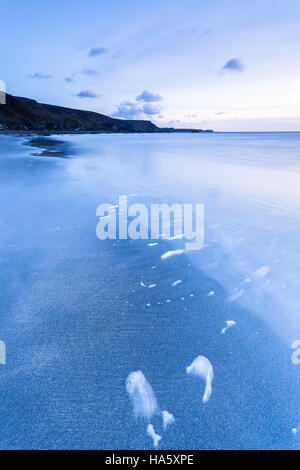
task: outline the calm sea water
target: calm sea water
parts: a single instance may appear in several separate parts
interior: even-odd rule
[[[126,390],[126,379],[131,372],[141,370],[154,392],[145,395],[148,401],[156,397],[157,411],[150,421],[160,437],[159,449],[299,449],[300,421],[299,392],[300,365],[292,363],[292,342],[300,338],[300,241],[300,133],[222,134],[211,135],[192,134],[136,135],[85,135],[50,137],[62,143],[42,149],[25,145],[31,138],[0,135],[0,339],[6,343],[7,364],[0,366],[0,449],[152,449],[153,441],[146,431],[147,419],[135,419],[132,404]],[[129,203],[203,203],[205,207],[205,247],[201,250],[162,260],[161,255],[168,250],[182,249],[181,240],[160,240],[157,245],[149,246],[150,240],[99,240],[96,236],[96,208],[101,203],[117,204],[119,195],[128,195]],[[202,402],[205,384],[202,378],[188,375],[185,370],[199,354],[208,358],[213,367],[212,395],[207,403]],[[173,414],[175,422],[163,429],[161,413],[164,409]],[[220,333],[229,320],[237,323],[224,334]],[[157,285],[150,289],[140,284]]]

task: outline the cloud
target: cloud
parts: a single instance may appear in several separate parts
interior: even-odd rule
[[[90,49],[88,56],[92,58],[93,57],[94,57],[105,54],[107,51],[107,49],[102,47],[95,47]]]
[[[83,71],[82,69],[82,74],[89,76],[94,76],[98,75],[98,72],[96,70],[90,69],[84,69]]]
[[[152,93],[146,90],[136,97],[136,101],[124,101],[119,104],[116,111],[111,116],[117,118],[134,119],[141,118],[149,116],[161,115],[161,106],[157,102],[162,100],[162,97],[160,95]]]
[[[146,90],[144,90],[141,94],[137,96],[136,100],[138,101],[149,102],[157,102],[162,100],[162,98],[159,94],[155,94],[150,92]]]
[[[143,111],[136,103],[128,101],[125,101],[119,104],[116,112],[112,114],[112,117],[119,118],[123,118],[127,119],[140,117],[143,112]]]
[[[73,77],[65,77],[64,79],[67,83],[71,83],[75,81]]]
[[[226,114],[226,112],[216,112],[215,115],[222,115]]]
[[[162,112],[160,106],[153,104],[149,103],[145,104],[141,107],[137,103],[129,101],[125,101],[119,104],[117,110],[113,115],[112,113],[112,117],[119,118],[131,119],[138,118],[142,117],[143,115],[150,116],[158,115]]]
[[[212,32],[212,28],[208,28],[204,30],[203,31],[202,26],[198,25],[193,25],[195,26],[189,26],[178,28],[175,32],[176,36],[178,34],[197,35],[201,37],[205,37],[206,36]]]
[[[154,115],[159,114],[161,113],[161,109],[159,105],[154,105],[156,104],[147,103],[149,104],[144,104],[142,109],[143,109],[144,114],[149,115]]]
[[[32,79],[49,79],[53,78],[53,75],[47,75],[37,72],[33,74],[27,74],[28,77]]]
[[[91,91],[87,90],[84,90],[80,92],[75,95],[79,98],[98,98],[101,96],[99,95],[98,95]]]
[[[244,69],[244,67],[242,63],[239,59],[234,58],[232,59],[231,59],[227,62],[225,64],[222,68],[222,70],[234,72],[242,72]]]

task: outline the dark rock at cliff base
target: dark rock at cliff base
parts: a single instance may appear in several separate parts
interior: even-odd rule
[[[6,93],[6,104],[0,104],[0,131],[36,131],[43,132],[47,131],[54,132],[100,132],[160,132],[160,129],[151,122],[143,120],[130,120],[114,119],[104,115],[95,112],[78,110],[57,106],[39,103],[29,98],[15,97]]]

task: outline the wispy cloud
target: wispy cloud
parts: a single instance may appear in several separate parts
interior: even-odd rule
[[[97,57],[97,56],[105,54],[107,51],[107,49],[103,47],[95,47],[91,48],[88,54],[88,56],[92,58],[93,57]]]
[[[138,101],[149,102],[157,102],[162,100],[162,98],[159,94],[155,94],[149,91],[145,90],[141,93],[141,94],[137,96],[136,100]]]
[[[93,92],[88,90],[83,90],[78,93],[75,95],[79,98],[98,98],[101,96]]]
[[[27,74],[27,78],[28,77],[32,79],[41,79],[39,80],[45,79],[49,79],[53,78],[53,75],[49,75],[40,73],[41,72],[37,72],[33,74]]]
[[[198,24],[193,24],[195,25],[187,25],[179,28],[175,30],[175,34],[197,35],[201,37],[205,37],[206,36],[212,32],[212,28],[207,28],[203,30],[202,25]]]
[[[235,58],[233,58],[226,62],[222,68],[222,70],[226,71],[237,72],[241,72],[244,70],[244,66],[240,60]]]
[[[97,76],[98,74],[98,72],[96,70],[92,69],[84,69],[83,71],[82,69],[82,74],[86,75],[87,76]]]
[[[75,81],[76,80],[72,77],[65,77],[64,79],[67,83],[71,83]]]

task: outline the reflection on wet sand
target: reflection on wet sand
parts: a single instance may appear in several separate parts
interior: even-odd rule
[[[57,157],[64,158],[68,158],[71,152],[71,144],[65,141],[53,139],[46,137],[37,137],[25,142],[24,145],[31,146],[36,148],[41,149],[41,152],[36,152],[32,154],[35,156]]]

